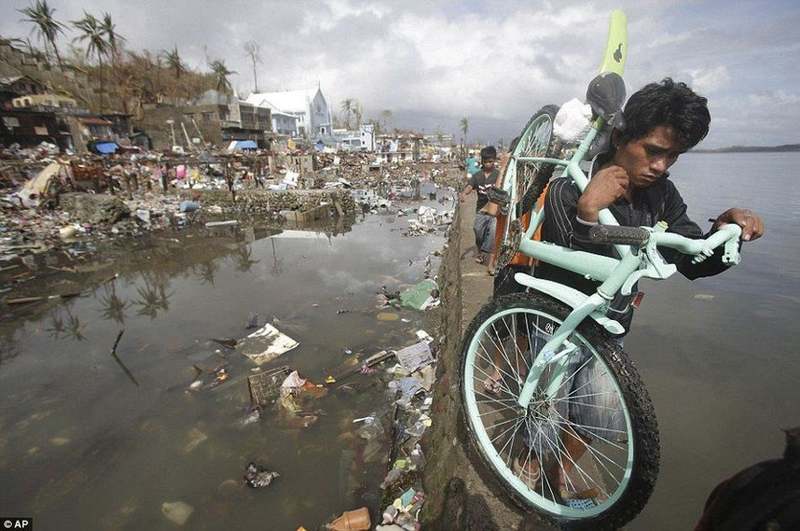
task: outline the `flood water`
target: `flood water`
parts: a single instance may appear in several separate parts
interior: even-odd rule
[[[125,259],[108,267],[121,278],[81,297],[0,325],[0,510],[36,516],[37,529],[174,529],[160,512],[164,501],[184,501],[195,508],[187,529],[312,529],[333,514],[366,504],[375,507],[384,463],[352,435],[351,418],[366,416],[384,402],[384,383],[360,377],[355,394],[335,393],[318,401],[325,414],[309,429],[287,429],[275,416],[241,427],[249,400],[245,378],[253,365],[238,354],[228,354],[231,381],[216,389],[192,393],[185,390],[194,377],[193,364],[206,363],[218,347],[206,340],[212,337],[244,337],[249,313],[278,322],[277,327],[301,343],[279,360],[317,382],[347,359],[346,349],[368,353],[411,343],[425,316],[411,311],[398,312],[411,322],[376,320],[375,290],[420,281],[427,253],[442,246],[442,237],[404,238],[400,233],[406,221],[384,216],[369,216],[342,234],[309,238],[268,237],[268,229],[199,229],[136,241],[114,251]],[[646,297],[624,346],[637,363],[656,407],[662,442],[661,473],[652,499],[628,530],[692,529],[712,488],[744,467],[782,454],[784,428],[800,424],[798,385],[800,370],[795,320],[800,313],[800,186],[795,182],[800,153],[774,154],[685,154],[672,170],[673,178],[689,206],[689,215],[702,225],[730,206],[748,206],[764,217],[768,233],[761,240],[743,245],[743,263],[721,275],[691,282],[678,275],[664,282],[643,281]],[[219,488],[227,480],[238,480],[251,459],[282,473],[273,485],[261,490]],[[126,329],[117,351],[137,386],[108,353],[121,328]],[[189,444],[198,431],[208,437],[193,448]]]
[[[186,529],[314,529],[335,514],[364,505],[379,507],[379,484],[386,472],[386,445],[359,440],[351,420],[388,407],[381,375],[352,377],[352,391],[336,391],[311,403],[320,420],[310,428],[298,428],[270,409],[259,422],[243,426],[250,400],[246,378],[255,365],[236,352],[226,351],[208,338],[242,338],[250,315],[259,314],[259,325],[268,321],[301,344],[270,365],[290,365],[317,383],[346,365],[351,353],[369,355],[386,348],[394,349],[416,342],[415,331],[424,327],[425,313],[392,309],[404,320],[378,321],[375,292],[383,285],[395,290],[422,281],[427,255],[444,244],[443,232],[423,237],[403,237],[406,221],[393,215],[368,215],[351,226],[326,232],[286,232],[250,225],[160,234],[118,244],[101,257],[109,261],[99,274],[119,272],[119,278],[65,303],[15,311],[16,319],[0,322],[0,514],[34,515],[37,529],[175,529],[162,514],[162,503],[180,501],[195,507]],[[230,379],[214,389],[187,390],[195,375],[194,364],[206,369],[227,361]],[[256,490],[243,487],[241,479],[250,460],[281,473],[271,486]],[[117,350],[120,364],[109,353],[119,331],[125,329]]]
[[[750,207],[764,218],[767,235],[755,242],[743,244],[743,263],[720,275],[691,282],[677,275],[664,282],[645,281],[641,287],[647,293],[624,347],[635,359],[655,405],[662,441],[661,471],[654,495],[645,510],[627,529],[693,529],[712,487],[747,466],[782,455],[784,444],[782,429],[800,425],[800,361],[796,319],[800,314],[800,186],[796,179],[800,153],[770,153],[762,154],[688,154],[681,157],[671,175],[689,207],[689,216],[706,229],[708,219],[733,206]]]

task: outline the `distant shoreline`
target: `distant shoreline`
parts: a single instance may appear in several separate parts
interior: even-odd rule
[[[785,144],[787,145],[771,146],[732,146],[723,148],[711,149],[695,149],[690,152],[693,153],[759,153],[800,152],[800,144]]]

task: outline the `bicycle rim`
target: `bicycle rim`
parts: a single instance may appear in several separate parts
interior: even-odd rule
[[[515,157],[546,157],[552,136],[553,124],[553,118],[549,113],[545,112],[536,117],[526,129],[515,151]],[[526,161],[521,161],[517,163],[516,178],[515,203],[519,204],[534,182],[542,167],[542,163]]]
[[[463,388],[466,418],[479,450],[495,474],[526,504],[558,518],[576,520],[592,519],[609,510],[621,498],[631,479],[634,462],[634,439],[630,416],[622,391],[606,361],[579,333],[573,333],[568,340],[581,348],[583,352],[571,356],[558,391],[548,396],[544,391],[555,378],[556,366],[552,362],[541,376],[535,397],[525,411],[515,404],[527,370],[561,321],[549,313],[532,308],[516,307],[499,311],[482,323],[471,338],[465,353]],[[580,452],[567,451],[567,444],[578,447]],[[541,471],[539,481],[532,478],[537,468]]]

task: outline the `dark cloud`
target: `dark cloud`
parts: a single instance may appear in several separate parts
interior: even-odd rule
[[[207,57],[225,59],[230,68],[241,73],[232,80],[240,92],[252,89],[251,68],[241,47],[251,38],[260,43],[263,64],[258,66],[261,89],[295,88],[320,84],[335,109],[344,97],[357,98],[372,117],[389,108],[404,126],[457,132],[460,116],[470,117],[472,133],[488,141],[515,136],[530,114],[543,105],[583,96],[587,81],[595,74],[604,44],[608,12],[621,4],[628,16],[630,50],[626,78],[629,90],[668,75],[691,83],[710,98],[715,119],[707,145],[795,142],[792,124],[800,118],[799,106],[780,103],[797,97],[800,10],[791,2],[705,2],[657,0],[611,2],[500,0],[431,2],[426,0],[389,1],[321,0],[254,2],[250,1],[144,0],[137,2],[117,0],[48,0],[62,20],[78,19],[84,10],[97,14],[110,11],[132,49],[163,50],[175,45],[193,68],[205,68]],[[29,3],[25,0],[4,0],[0,5],[0,35],[21,37],[30,31],[16,11]],[[757,123],[762,116],[774,117],[768,126]],[[766,93],[783,94],[783,98],[765,98]]]

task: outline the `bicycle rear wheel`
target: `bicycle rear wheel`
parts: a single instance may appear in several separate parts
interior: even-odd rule
[[[557,363],[550,363],[541,377],[534,398],[525,410],[515,404],[527,373],[542,347],[571,310],[558,301],[540,294],[514,294],[496,298],[482,309],[469,326],[462,349],[461,388],[466,423],[472,444],[482,464],[498,482],[504,494],[525,509],[532,509],[560,524],[568,522],[573,529],[617,529],[641,512],[652,491],[658,471],[659,449],[657,424],[650,399],[633,365],[622,350],[593,322],[585,322],[567,339],[580,348],[570,356],[559,381]]]
[[[553,134],[553,126],[558,109],[557,105],[546,105],[532,116],[522,133],[513,154],[514,158],[525,157],[555,157],[559,149],[558,144]],[[516,214],[517,218],[530,211],[553,173],[555,165],[538,162],[518,161],[515,170],[515,196],[516,200],[512,206],[516,208]]]
[[[509,164],[503,177],[503,188],[511,197],[505,217],[501,220],[503,229],[499,232],[496,240],[497,248],[496,274],[498,278],[507,278],[506,268],[511,263],[518,251],[520,235],[527,229],[530,217],[529,215],[553,174],[556,165],[537,162],[517,160],[516,164]],[[554,158],[558,156],[562,147],[553,134],[553,124],[559,108],[555,105],[546,105],[533,115],[523,130],[512,152],[514,159],[529,157],[543,157]]]

